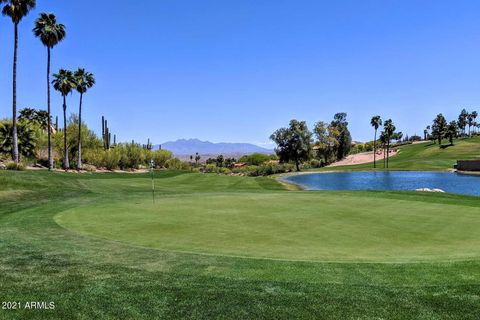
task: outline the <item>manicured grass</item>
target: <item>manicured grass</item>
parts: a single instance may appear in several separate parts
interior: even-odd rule
[[[407,145],[400,147],[400,151],[398,155],[390,158],[389,164],[390,170],[426,170],[435,171],[452,169],[457,160],[480,159],[480,136],[471,138],[459,139],[455,140],[453,146],[449,146],[447,141],[444,141],[443,148],[440,148],[438,144],[434,144],[430,142],[411,145]],[[351,166],[335,167],[334,170],[373,170],[373,163],[365,164]],[[383,157],[379,157],[377,164],[378,171],[383,169]]]
[[[90,235],[154,248],[212,254],[272,258],[292,260],[401,262],[416,260],[443,260],[478,257],[480,253],[480,208],[465,207],[461,203],[448,205],[370,197],[359,194],[296,192],[287,196],[283,193],[265,193],[215,194],[206,196],[201,194],[162,197],[153,204],[151,200],[110,202],[85,206],[65,211],[54,218],[59,224],[71,230]]]
[[[0,319],[217,319],[259,319],[478,319],[480,312],[480,263],[477,237],[480,203],[477,197],[451,195],[384,192],[304,192],[288,191],[270,178],[254,178],[163,172],[156,175],[157,204],[151,204],[149,175],[109,174],[51,174],[44,172],[0,172],[0,301],[55,301],[56,310],[0,310]],[[210,255],[178,252],[174,249],[185,249]],[[221,233],[233,230],[238,241]],[[336,258],[337,262],[325,262],[329,255]],[[280,258],[285,260],[260,259],[260,256]],[[306,257],[311,261],[288,261]],[[250,258],[231,257],[242,253]],[[55,219],[72,230],[61,227]]]

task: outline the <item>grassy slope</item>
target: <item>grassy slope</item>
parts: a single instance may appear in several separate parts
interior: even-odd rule
[[[57,308],[53,311],[12,311],[0,310],[0,319],[52,319],[56,318],[73,319],[231,318],[236,319],[268,318],[277,319],[311,318],[344,319],[477,319],[480,312],[480,262],[476,260],[420,263],[325,263],[277,261],[175,253],[133,246],[80,235],[60,227],[54,220],[54,216],[67,209],[112,201],[144,201],[150,198],[148,176],[126,175],[73,175],[26,172],[18,173],[0,172],[0,301],[24,301],[35,300],[56,301]],[[173,173],[162,173],[157,176],[157,188],[160,199],[164,195],[193,194],[208,197],[219,192],[223,194],[267,194],[285,192],[274,180]],[[367,197],[408,200],[423,207],[426,203],[463,204],[465,211],[480,209],[478,198],[449,195],[379,192],[357,193]]]
[[[438,144],[426,143],[402,146],[398,155],[390,158],[390,170],[430,170],[435,171],[452,169],[457,160],[480,159],[480,137],[475,137],[470,139],[464,139],[456,140],[454,146],[448,146],[447,148],[441,149]],[[335,167],[335,170],[373,170],[373,163],[365,164],[351,166]],[[383,169],[383,157],[378,158],[378,168]]]

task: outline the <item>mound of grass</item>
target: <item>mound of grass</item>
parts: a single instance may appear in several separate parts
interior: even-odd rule
[[[421,170],[437,171],[453,169],[454,164],[459,160],[463,160],[480,159],[480,137],[477,136],[472,138],[460,139],[455,140],[453,147],[447,144],[440,146],[431,142],[422,143],[418,144],[406,145],[399,147],[400,152],[395,156],[390,158],[389,164],[390,170]],[[335,170],[373,170],[373,163],[359,165],[335,167]],[[377,170],[383,170],[383,157],[379,156],[377,159]]]

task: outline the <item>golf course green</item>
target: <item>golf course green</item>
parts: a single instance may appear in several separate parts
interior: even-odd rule
[[[161,197],[154,204],[150,201],[123,201],[85,206],[65,211],[55,217],[56,222],[70,230],[86,234],[152,248],[211,254],[282,259],[290,260],[399,262],[421,260],[445,260],[480,257],[480,208],[470,208],[460,205],[447,205],[416,201],[380,199],[353,194],[297,192],[286,196],[282,193],[255,194],[251,193],[240,194],[186,195]]]
[[[444,194],[427,194],[411,192],[342,191],[293,191],[271,178],[257,178],[165,171],[155,173],[156,197],[152,202],[150,175],[144,174],[90,174],[2,171],[0,178],[0,301],[46,301],[55,303],[54,310],[0,310],[0,319],[159,319],[163,318],[200,319],[478,319],[480,312],[480,202],[478,197]]]

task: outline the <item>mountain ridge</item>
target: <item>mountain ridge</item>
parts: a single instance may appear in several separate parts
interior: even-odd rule
[[[199,154],[206,155],[204,154],[213,155],[239,155],[255,153],[259,153],[270,154],[275,152],[271,149],[264,148],[250,143],[233,143],[225,142],[215,143],[208,141],[204,141],[194,138],[190,139],[179,139],[175,141],[169,141],[155,147],[156,149],[160,147],[163,149],[171,151],[175,155],[182,156],[189,155],[193,155],[198,152]]]

